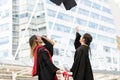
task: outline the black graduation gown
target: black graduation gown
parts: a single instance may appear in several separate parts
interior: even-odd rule
[[[70,69],[72,73],[73,71],[73,79],[76,80],[94,80],[93,75],[93,74],[90,62],[88,52],[89,54],[89,47],[84,45],[81,45],[79,41],[79,40],[81,36],[79,33],[76,33],[76,37],[74,45],[76,49],[74,57],[74,61],[71,69]]]
[[[54,76],[56,75],[56,71],[59,69],[50,61],[50,58],[47,52],[46,50],[45,52],[45,50],[41,48],[41,49],[38,50],[38,52],[37,56],[38,54],[37,59],[37,69],[38,79],[41,80],[54,80]],[[48,42],[44,40],[44,43],[47,44],[43,46],[48,49],[50,52],[52,56],[53,54],[53,45],[52,45]]]

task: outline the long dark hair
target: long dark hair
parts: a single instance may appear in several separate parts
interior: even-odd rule
[[[85,45],[86,43],[89,47],[90,45],[90,44],[92,41],[92,37],[89,33],[85,33],[83,36],[83,37],[85,40]]]
[[[87,44],[89,48],[90,56],[92,58],[91,50],[90,46],[90,42],[91,43],[93,38],[92,38],[91,34],[87,33],[86,32],[83,36],[83,37],[85,40],[85,44]]]
[[[33,51],[37,44],[36,44],[35,40],[37,40],[37,39],[36,35],[34,35],[29,38],[29,43],[31,51],[31,57],[33,57],[34,53],[33,55]]]

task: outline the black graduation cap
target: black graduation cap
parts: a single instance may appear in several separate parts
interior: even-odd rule
[[[60,5],[63,1],[64,7],[65,5],[66,10],[69,10],[73,7],[77,5],[78,4],[74,1],[76,0],[49,0],[51,1],[57,5]]]
[[[57,5],[59,5],[64,1],[62,0],[49,0],[51,1]]]
[[[74,1],[76,0],[63,0],[63,3],[67,11],[68,10],[69,10],[73,7],[77,5],[78,4]]]

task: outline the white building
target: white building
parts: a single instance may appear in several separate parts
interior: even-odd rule
[[[12,48],[12,0],[0,0],[0,58],[8,59],[12,58],[12,50],[11,52]],[[6,6],[7,5],[9,6]]]
[[[10,43],[14,43],[9,45],[12,46],[12,52],[10,53],[11,57],[13,55],[15,60],[16,59],[17,59],[23,62],[24,64],[29,65],[31,64],[31,60],[29,57],[30,52],[28,42],[30,36],[34,34],[38,34],[41,35],[43,34],[56,41],[56,43],[54,47],[54,53],[53,60],[54,58],[54,63],[62,69],[65,67],[70,68],[73,62],[74,52],[74,48],[73,44],[75,37],[75,25],[78,24],[80,25],[80,33],[82,34],[86,32],[87,32],[91,33],[93,37],[93,41],[91,46],[92,54],[91,62],[94,71],[107,71],[109,74],[111,70],[112,71],[118,73],[120,70],[120,58],[119,60],[120,53],[117,49],[116,38],[116,31],[114,22],[110,7],[107,3],[107,0],[76,0],[77,4],[77,6],[72,8],[73,9],[66,11],[63,5],[59,6],[56,5],[48,0],[13,0],[13,6],[12,4],[13,10],[13,27],[10,28],[12,29],[10,33],[6,33],[10,36]],[[3,54],[4,49],[0,49],[0,53]],[[6,20],[11,21],[12,21],[11,18]],[[11,50],[11,48],[5,47],[6,48]],[[3,36],[0,32],[1,37]],[[1,20],[1,16],[0,14],[0,18]],[[12,36],[12,32],[13,32],[13,35]],[[2,40],[0,40],[0,41],[4,41]],[[11,41],[12,38],[12,42]]]
[[[103,76],[99,78],[98,76],[101,76],[101,74],[99,75],[99,73],[116,74],[118,74],[120,70],[120,52],[117,50],[116,39],[117,32],[116,31],[114,22],[110,7],[107,3],[107,0],[76,0],[77,4],[77,6],[72,8],[71,10],[66,11],[63,5],[58,6],[48,0],[0,0],[0,53],[0,58],[3,59],[14,59],[19,60],[23,63],[18,63],[21,64],[27,65],[31,66],[31,60],[29,56],[30,52],[28,42],[30,36],[34,34],[38,34],[41,35],[43,34],[56,41],[56,45],[54,47],[54,53],[53,60],[54,58],[54,63],[62,69],[65,67],[70,68],[73,62],[74,52],[75,50],[73,44],[75,37],[75,25],[78,24],[80,25],[80,33],[82,34],[86,32],[87,32],[91,33],[93,37],[93,41],[91,47],[92,52],[92,56],[91,60],[93,69],[95,71],[99,71],[96,79],[94,80],[107,80],[112,78],[107,75],[102,74],[102,75]],[[12,62],[16,64],[18,62]],[[9,5],[9,7],[7,6],[5,5]],[[3,70],[1,67],[0,69]],[[30,71],[27,72],[30,73]]]
[[[109,5],[108,5],[106,0],[76,0],[78,5],[70,10],[71,11],[66,11],[63,6],[58,7],[52,3],[48,0],[47,7],[47,15],[48,13],[47,19],[49,32],[47,31],[49,33],[48,36],[55,40],[59,40],[57,41],[61,44],[55,46],[55,49],[56,52],[60,50],[60,53],[57,53],[57,56],[55,56],[55,60],[56,59],[61,62],[58,62],[62,64],[63,64],[63,62],[69,66],[71,66],[71,62],[73,62],[69,60],[73,60],[74,50],[73,42],[75,37],[75,30],[74,30],[76,23],[80,25],[80,33],[83,34],[84,32],[88,32],[91,33],[94,39],[91,46],[92,52],[92,59],[91,59],[94,70],[105,70],[112,71],[116,70],[118,71],[120,70],[119,63],[119,51],[117,50],[116,39],[116,31],[113,18]],[[60,49],[56,49],[57,47]],[[61,54],[63,53],[63,55]],[[59,56],[59,60],[58,58]],[[68,61],[67,59],[68,57]],[[53,31],[50,31],[51,30]],[[61,56],[62,55],[62,58]],[[64,58],[65,57],[67,58]]]
[[[69,66],[73,65],[72,64],[74,53],[74,48],[73,44],[75,36],[75,25],[78,24],[81,26],[80,29],[80,33],[82,34],[86,32],[87,32],[91,33],[94,39],[91,46],[92,52],[92,56],[94,56],[91,60],[93,64],[92,64],[94,69],[97,70],[118,70],[119,72],[119,58],[118,56],[120,55],[118,51],[117,52],[116,39],[116,32],[113,18],[109,5],[108,5],[106,0],[76,0],[77,4],[78,5],[70,10],[66,11],[63,5],[59,6],[56,5],[48,0],[45,1],[41,0],[32,1],[34,0],[27,1],[27,0],[22,1],[17,0],[13,0],[13,17],[14,17],[13,21],[14,27],[19,28],[19,33],[17,29],[16,31],[18,34],[19,40],[19,44],[18,48],[14,48],[15,50],[17,49],[16,53],[12,52],[16,55],[14,56],[17,57],[22,60],[26,59],[26,57],[29,57],[29,47],[27,43],[28,43],[29,36],[33,34],[40,34],[40,35],[44,34],[56,41],[55,50],[54,59],[56,64],[58,64],[61,66],[65,65]]]
[[[91,60],[93,64],[92,64],[94,69],[97,70],[108,70],[112,71],[116,70],[118,71],[120,70],[119,65],[119,55],[120,55],[117,49],[116,40],[116,31],[112,14],[109,6],[108,5],[106,0],[76,0],[77,4],[77,6],[72,8],[73,9],[66,11],[63,5],[59,6],[56,5],[49,0],[43,1],[45,0],[29,0],[31,1],[23,0],[13,0],[13,22],[14,28],[18,28],[15,31],[17,34],[15,38],[19,37],[18,40],[19,44],[18,48],[13,48],[17,51],[13,52],[15,56],[15,57],[20,59],[23,60],[29,57],[29,47],[28,42],[29,36],[33,35],[34,34],[40,34],[40,35],[44,34],[56,41],[56,45],[54,47],[54,57],[53,57],[56,63],[62,66],[65,65],[71,67],[73,59],[74,53],[74,48],[73,44],[75,36],[75,25],[78,24],[80,25],[80,33],[83,34],[84,32],[88,32],[92,34],[93,38],[93,41],[91,46],[92,52],[92,56],[94,56]]]

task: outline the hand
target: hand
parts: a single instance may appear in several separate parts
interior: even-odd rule
[[[61,74],[61,72],[62,71],[58,70],[57,69],[56,74]]]
[[[41,38],[44,39],[42,38],[46,39],[48,37],[46,35],[42,35]]]
[[[79,26],[77,24],[76,28],[76,32],[79,32]]]

